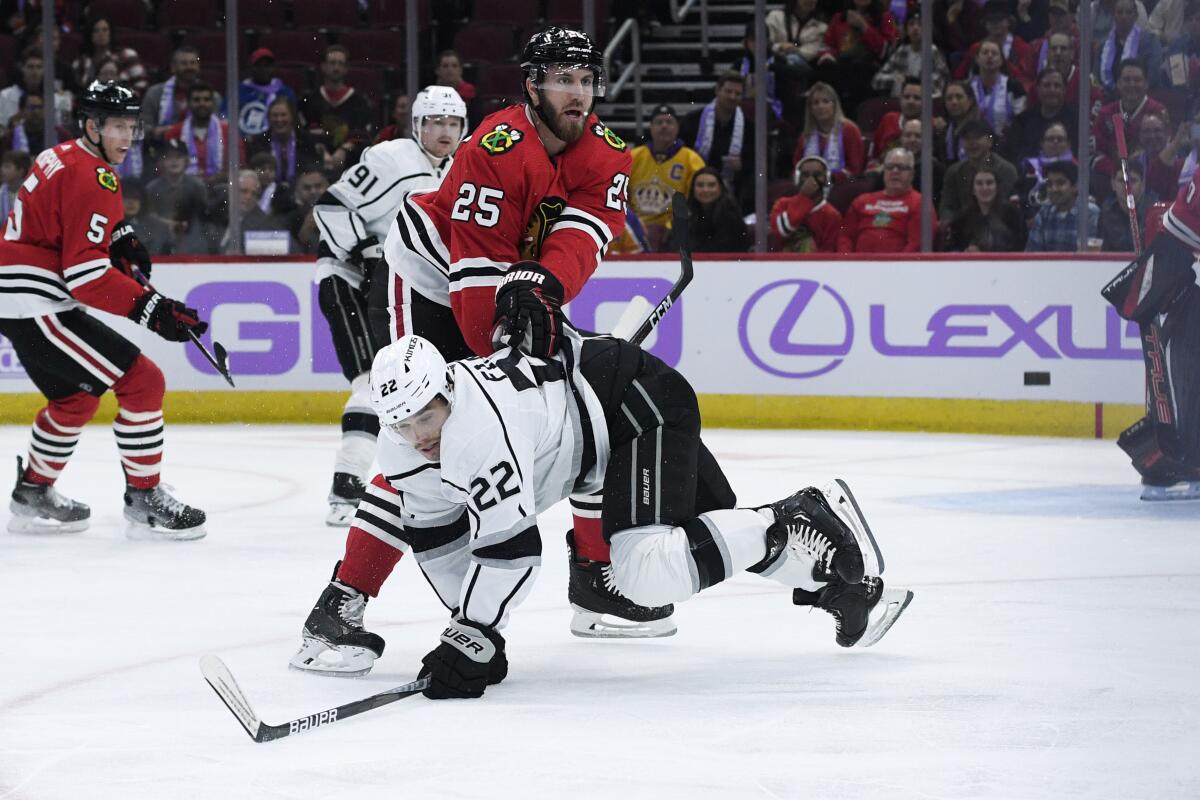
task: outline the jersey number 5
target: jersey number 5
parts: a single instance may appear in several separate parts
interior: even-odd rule
[[[489,228],[498,224],[501,210],[496,201],[504,200],[504,191],[486,186],[478,187],[471,183],[463,183],[459,190],[459,196],[454,204],[450,215],[452,219],[465,222],[473,219],[480,227]],[[477,207],[472,214],[472,205],[477,203]]]
[[[509,485],[514,476],[514,468],[508,461],[502,461],[491,468],[489,472],[493,479],[492,483],[483,477],[476,477],[471,484],[471,488],[475,490],[472,497],[479,511],[489,509],[508,497],[518,494],[519,486],[513,486]],[[496,491],[496,497],[485,497],[493,487]]]

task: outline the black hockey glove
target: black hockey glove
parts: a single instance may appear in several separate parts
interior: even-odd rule
[[[424,692],[425,696],[432,699],[461,698],[476,698],[482,696],[487,685],[497,684],[506,677],[508,668],[503,637],[494,628],[467,621],[454,620],[449,623],[441,636],[441,643],[423,658],[419,677],[431,676],[431,684]]]
[[[361,241],[350,253],[351,261],[360,269],[362,276],[362,281],[359,287],[359,292],[364,296],[369,295],[371,283],[378,264],[383,257],[383,248],[374,235]]]
[[[535,357],[549,358],[559,350],[564,318],[561,308],[564,292],[561,282],[537,262],[523,261],[512,265],[497,289],[492,343],[496,349],[508,345],[514,346]]]
[[[209,325],[199,319],[197,310],[185,307],[181,302],[166,297],[154,291],[148,291],[136,300],[129,318],[169,341],[188,341],[190,330],[198,336],[203,334]]]
[[[109,251],[110,261],[114,267],[130,278],[134,278],[134,268],[138,269],[147,280],[150,278],[152,265],[150,254],[137,236],[131,224],[126,221],[122,221],[115,226],[111,235]]]

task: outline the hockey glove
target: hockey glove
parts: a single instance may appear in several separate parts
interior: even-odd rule
[[[462,698],[476,698],[482,696],[487,685],[497,684],[506,677],[508,668],[503,637],[493,628],[469,621],[454,620],[449,623],[441,636],[441,643],[423,658],[419,677],[430,676],[432,682],[423,694],[430,699]]]
[[[554,355],[560,347],[564,316],[561,310],[564,292],[561,282],[537,262],[523,261],[512,265],[497,289],[492,344],[497,349],[507,345],[514,346],[535,357],[548,358]]]
[[[137,236],[131,224],[126,221],[122,221],[115,226],[110,239],[109,255],[112,266],[129,277],[134,279],[134,268],[138,269],[148,281],[152,266],[150,254]]]
[[[359,243],[350,254],[351,260],[359,269],[362,275],[362,281],[359,287],[359,292],[364,296],[369,295],[371,283],[378,264],[383,257],[383,247],[373,235]]]
[[[190,331],[200,336],[208,329],[207,323],[200,320],[196,310],[184,306],[181,302],[167,298],[155,291],[148,291],[136,300],[129,318],[169,341],[188,341]]]

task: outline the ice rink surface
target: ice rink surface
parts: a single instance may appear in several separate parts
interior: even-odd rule
[[[854,489],[884,549],[887,582],[913,588],[917,598],[885,639],[872,649],[839,649],[828,614],[792,607],[787,589],[745,573],[676,608],[679,635],[656,641],[590,641],[568,634],[564,504],[541,517],[545,563],[534,591],[506,629],[511,676],[480,700],[432,702],[418,696],[320,730],[266,744],[254,744],[201,678],[196,660],[210,651],[224,658],[264,720],[278,723],[409,681],[441,632],[444,611],[408,556],[367,611],[367,624],[389,642],[373,674],[360,680],[312,677],[287,670],[303,620],[341,554],[344,534],[322,523],[337,432],[332,427],[168,426],[164,475],[183,499],[209,511],[207,540],[142,544],[123,537],[121,478],[110,432],[90,426],[59,487],[94,509],[90,531],[52,539],[0,533],[0,579],[6,652],[0,659],[0,798],[507,798],[1131,798],[1200,797],[1200,503],[1142,504],[1129,462],[1110,441],[937,435],[713,431],[705,435],[745,504],[775,500],[801,486],[841,475]],[[0,426],[0,455],[24,452],[27,429]]]

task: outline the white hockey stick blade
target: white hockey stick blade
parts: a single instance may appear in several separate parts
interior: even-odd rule
[[[898,619],[911,602],[914,596],[913,592],[907,589],[885,588],[879,602],[870,612],[867,628],[862,638],[856,645],[863,647],[869,647],[880,641]]]
[[[208,654],[201,657],[200,662],[201,671],[206,680],[229,709],[243,726],[252,739],[259,741],[261,722],[251,707],[245,695],[237,684],[227,666],[215,655]]]
[[[614,337],[629,341],[631,336],[639,329],[642,323],[653,309],[654,305],[645,298],[639,295],[631,299],[611,333]]]

